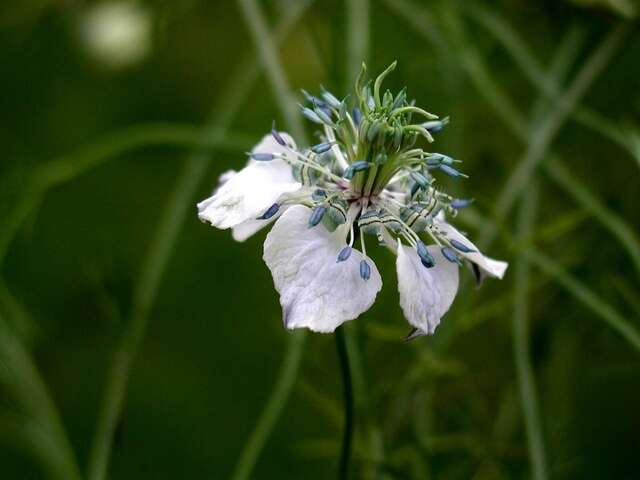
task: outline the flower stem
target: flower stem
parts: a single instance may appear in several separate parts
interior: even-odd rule
[[[339,464],[339,479],[344,480],[348,478],[348,473],[354,429],[354,406],[352,380],[348,353],[343,326],[336,328],[335,335],[336,345],[343,382],[344,410],[345,418],[341,453]]]

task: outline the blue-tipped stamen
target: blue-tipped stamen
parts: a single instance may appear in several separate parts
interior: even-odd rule
[[[422,241],[418,241],[416,247],[417,253],[421,260],[421,263],[427,268],[432,268],[435,264],[435,260],[432,255],[428,251],[426,245]]]
[[[461,177],[465,178],[469,178],[468,177],[467,175],[460,172],[454,168],[446,164],[439,164],[439,169],[448,175],[455,178]]]
[[[324,123],[320,118],[317,113],[307,107],[301,106],[301,112],[303,116],[304,116],[311,121],[318,124],[322,124]]]
[[[444,257],[451,262],[460,264],[461,262],[454,250],[449,247],[442,247],[441,251]]]
[[[464,253],[468,253],[475,252],[475,250],[467,246],[459,241],[455,239],[451,239],[453,240],[450,240],[450,244],[456,249]]]
[[[310,228],[314,227],[319,224],[327,211],[327,207],[323,205],[319,205],[314,208],[310,216],[308,224]]]
[[[450,204],[451,207],[458,210],[461,209],[465,208],[472,204],[474,201],[474,199],[454,199]]]
[[[369,264],[363,258],[360,263],[360,275],[362,279],[366,281],[370,279],[371,274],[371,270]]]
[[[314,102],[314,111],[322,122],[323,123],[329,125],[333,125],[333,122],[330,116],[330,110],[324,108],[319,106],[318,104]]]
[[[362,118],[362,114],[360,110],[356,107],[354,107],[352,111],[352,118],[356,126],[359,126],[361,122]]]
[[[315,201],[321,201],[327,198],[327,194],[325,190],[320,189],[316,189],[312,194],[312,199]]]
[[[312,146],[311,149],[312,151],[317,154],[321,154],[326,152],[331,149],[334,144],[334,142],[325,142]]]
[[[438,120],[429,121],[422,124],[422,126],[426,129],[431,133],[437,133],[441,131],[449,122],[449,117],[445,117],[444,119]]]
[[[336,263],[338,263],[346,261],[350,256],[352,252],[352,247],[348,246],[346,246],[339,252]]]
[[[421,187],[424,188],[428,186],[429,182],[425,176],[419,172],[411,171],[410,174],[411,178]]]
[[[336,109],[339,109],[341,105],[341,102],[330,92],[324,89],[322,89],[321,95],[322,97],[326,102],[328,104],[332,107]]]
[[[274,121],[272,125],[272,128],[271,133],[276,142],[282,146],[286,146],[286,143],[284,139],[278,131],[276,130],[275,121]]]
[[[275,203],[267,209],[263,215],[257,218],[259,220],[264,220],[268,219],[272,217],[279,211],[280,205],[276,203]]]
[[[277,156],[277,155],[270,153],[262,153],[256,152],[250,154],[251,158],[252,158],[257,161],[270,161],[278,157]]]
[[[368,170],[370,168],[370,164],[362,159],[361,161],[357,161],[348,166],[343,175],[344,178],[351,179],[355,173],[362,171]]]

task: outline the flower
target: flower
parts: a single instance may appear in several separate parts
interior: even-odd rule
[[[249,154],[248,164],[240,172],[231,171],[222,175],[219,186],[212,196],[197,205],[200,219],[222,229],[232,228],[234,239],[242,241],[261,229],[275,222],[264,243],[264,260],[271,272],[283,311],[283,322],[287,329],[306,328],[318,332],[332,332],[344,322],[354,319],[370,308],[382,286],[381,276],[366,249],[366,237],[373,237],[395,254],[401,309],[417,335],[432,334],[455,299],[459,282],[459,265],[469,264],[479,282],[486,276],[502,278],[508,264],[485,257],[476,246],[446,220],[446,215],[453,217],[472,201],[453,198],[436,188],[434,173],[441,172],[456,178],[467,178],[456,167],[460,161],[443,154],[427,152],[416,145],[421,136],[429,142],[449,122],[417,107],[406,98],[406,89],[394,96],[388,90],[381,96],[383,78],[395,68],[395,62],[372,83],[364,81],[365,65],[356,81],[355,105],[350,105],[348,99],[339,100],[324,88],[318,98],[303,91],[308,103],[300,107],[303,115],[321,128],[321,143],[305,149],[298,148],[291,136],[273,128]]]

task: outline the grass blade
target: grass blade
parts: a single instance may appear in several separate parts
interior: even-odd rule
[[[512,323],[514,357],[518,388],[525,422],[529,454],[532,470],[532,477],[536,480],[543,480],[548,478],[544,443],[536,390],[534,370],[531,363],[530,342],[528,327],[529,317],[529,305],[530,273],[529,266],[523,258],[519,257],[514,264],[515,290]],[[530,236],[533,229],[537,199],[537,189],[535,184],[528,188],[523,196],[519,217],[518,238],[526,238]]]

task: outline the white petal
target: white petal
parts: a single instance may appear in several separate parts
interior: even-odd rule
[[[381,277],[374,263],[368,259],[372,274],[368,280],[363,280],[359,273],[359,264],[363,257],[359,251],[353,250],[351,256],[344,262],[336,263],[338,254],[345,245],[345,229],[339,228],[331,234],[322,224],[312,228],[307,227],[311,209],[298,205],[286,210],[265,239],[263,259],[271,271],[276,289],[280,294],[280,300],[283,310],[283,320],[287,328],[291,329],[304,327],[317,332],[332,332],[343,322],[357,318],[360,314],[369,309],[382,285]]]
[[[471,242],[461,233],[451,225],[445,222],[434,222],[440,232],[445,235],[448,240],[454,239],[469,247],[474,252],[466,253],[456,250],[456,254],[467,259],[478,266],[483,273],[496,278],[502,279],[508,266],[507,262],[492,259],[483,255],[475,245]]]
[[[284,194],[298,190],[302,185],[293,178],[291,168],[283,159],[275,159],[271,161],[261,162],[250,160],[245,168],[233,175],[226,172],[220,180],[225,180],[211,197],[198,204],[199,219],[210,223],[214,226],[223,229],[234,227],[248,220],[253,220],[260,216]],[[254,148],[254,152],[269,153],[280,152],[285,149],[278,144],[272,136],[268,135]],[[285,141],[293,143],[289,136],[284,134]]]
[[[405,316],[410,324],[425,333],[432,334],[440,322],[441,317],[448,311],[457,293],[459,277],[457,265],[447,260],[437,248],[432,246],[426,247],[435,260],[435,266],[431,268],[424,267],[414,248],[399,244],[396,264],[400,297],[400,304]]]

